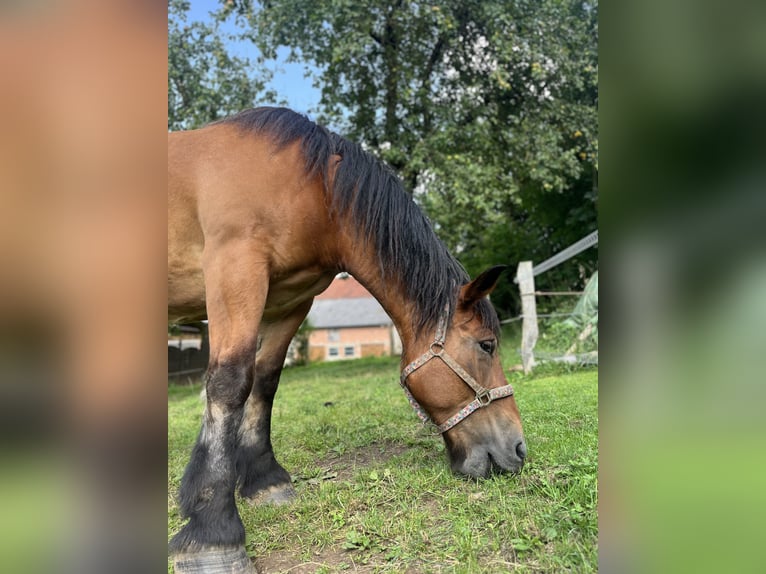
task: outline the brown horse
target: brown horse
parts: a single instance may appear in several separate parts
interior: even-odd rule
[[[392,171],[359,147],[283,107],[251,109],[198,130],[168,134],[169,195],[168,220],[169,316],[174,321],[209,318],[210,360],[206,379],[207,401],[202,428],[180,486],[180,509],[189,521],[170,543],[177,572],[253,572],[244,550],[245,533],[234,500],[236,486],[242,496],[259,501],[282,502],[294,495],[289,474],[276,461],[269,436],[272,406],[288,344],[309,310],[314,296],[323,291],[339,271],[349,271],[377,298],[397,326],[403,345],[401,380],[410,401],[423,418],[431,418],[442,432],[454,472],[480,478],[494,471],[519,471],[526,454],[519,412],[497,355],[498,319],[487,298],[503,269],[495,266],[471,281],[459,263],[450,255]]]

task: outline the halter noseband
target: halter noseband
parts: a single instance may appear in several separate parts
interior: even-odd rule
[[[425,353],[405,367],[401,373],[400,382],[410,404],[420,419],[425,423],[431,422],[431,418],[413,396],[406,384],[406,380],[408,376],[434,358],[439,358],[459,376],[477,395],[474,400],[440,425],[435,425],[439,432],[443,433],[450,429],[466,418],[475,411],[488,405],[494,400],[514,395],[513,389],[510,384],[490,389],[484,388],[447,353],[444,348],[449,312],[446,308],[438,322],[434,340]]]

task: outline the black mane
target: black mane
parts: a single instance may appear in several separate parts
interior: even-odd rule
[[[413,325],[418,333],[434,329],[445,307],[449,306],[450,316],[454,310],[458,287],[471,280],[465,270],[436,236],[428,220],[404,189],[400,180],[393,170],[359,146],[316,124],[304,116],[285,108],[263,107],[243,111],[220,122],[234,124],[246,130],[268,135],[278,150],[297,140],[301,140],[306,172],[311,175],[321,174],[329,191],[331,208],[341,216],[349,217],[355,226],[361,239],[374,244],[383,276],[400,282],[408,299],[414,302],[417,316],[413,317]],[[497,334],[499,330],[498,319],[488,300],[484,299],[476,306],[485,326]],[[333,153],[342,156],[333,181],[329,183],[327,166]]]

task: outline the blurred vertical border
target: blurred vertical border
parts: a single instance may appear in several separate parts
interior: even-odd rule
[[[13,0],[0,6],[0,343],[0,570],[7,572],[151,572],[166,565],[166,533],[163,503],[166,497],[166,386],[165,319],[167,7],[163,2],[116,0]]]
[[[766,3],[753,1],[657,0],[630,3],[605,0],[600,7],[601,241],[604,318],[600,386],[600,569],[604,572],[762,572],[766,566],[761,550],[766,512],[766,418],[763,414],[766,392],[766,146]]]

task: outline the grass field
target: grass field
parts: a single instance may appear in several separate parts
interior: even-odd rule
[[[262,572],[458,572],[588,572],[597,570],[597,464],[598,454],[597,371],[542,366],[531,376],[509,373],[522,415],[529,452],[527,464],[520,476],[503,475],[475,482],[451,475],[442,438],[420,424],[398,385],[398,359],[389,357],[285,369],[274,409],[273,440],[276,456],[294,478],[299,500],[286,507],[254,507],[241,500],[238,505],[247,533],[247,549]],[[199,427],[203,407],[198,386],[169,388],[168,528],[170,537],[182,526],[175,500],[180,480]],[[513,352],[506,352],[506,367],[513,363]]]

